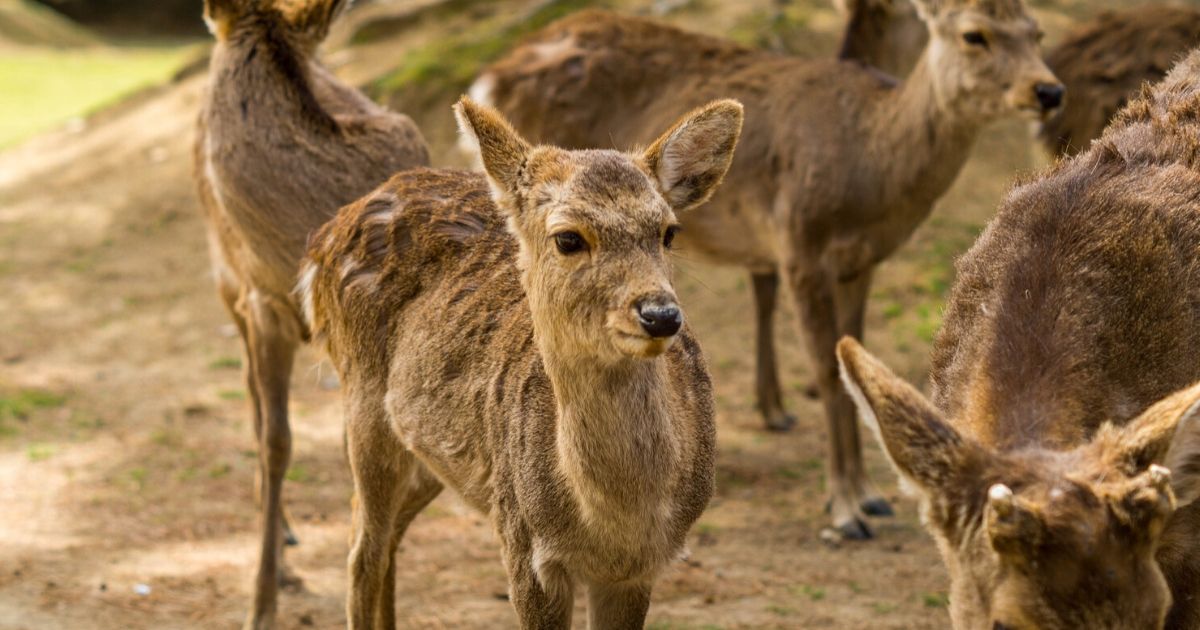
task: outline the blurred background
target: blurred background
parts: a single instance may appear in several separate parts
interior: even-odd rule
[[[257,540],[253,491],[255,452],[246,414],[239,341],[214,292],[192,176],[191,147],[210,43],[196,0],[0,0],[0,628],[205,628],[238,626],[245,612]],[[649,618],[651,628],[943,628],[948,626],[945,572],[908,499],[899,499],[892,474],[872,441],[867,455],[875,479],[900,508],[896,518],[875,521],[876,540],[834,548],[824,542],[824,426],[816,403],[803,394],[810,380],[790,305],[778,325],[787,406],[801,418],[791,434],[766,434],[754,408],[751,300],[743,271],[699,265],[680,252],[680,298],[707,353],[717,390],[719,433],[718,494],[690,536],[691,555],[661,580]],[[600,6],[662,20],[750,45],[807,57],[834,55],[845,20],[829,0],[362,0],[335,26],[322,58],[340,77],[416,120],[432,147],[434,165],[466,165],[456,151],[450,105],[483,66],[530,32],[581,7]],[[1009,121],[988,128],[956,183],[911,241],[879,273],[869,307],[866,344],[908,379],[924,384],[929,349],[957,255],[971,245],[1013,180],[1047,164],[1027,122]],[[302,544],[288,554],[305,586],[284,595],[280,605],[281,628],[341,627],[350,487],[342,449],[337,381],[330,367],[310,348],[297,363],[292,413],[295,450],[285,497]],[[396,612],[403,627],[509,627],[515,623],[490,526],[447,491],[416,521],[403,545]],[[1136,6],[1128,0],[1031,0],[1050,47],[1073,25],[1106,9]]]

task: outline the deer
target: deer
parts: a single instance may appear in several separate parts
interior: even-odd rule
[[[258,453],[256,490],[261,506],[261,545],[247,627],[258,629],[273,627],[279,582],[297,583],[284,569],[281,544],[297,542],[282,507],[283,480],[292,454],[287,391],[296,350],[310,337],[292,291],[308,238],[342,206],[368,193],[398,170],[428,164],[428,152],[419,130],[407,116],[387,111],[337,79],[316,61],[316,51],[333,21],[347,6],[347,0],[307,0],[303,3],[262,0],[204,0],[204,16],[216,40],[210,63],[210,86],[202,104],[194,150],[195,177],[206,227],[213,274],[219,295],[242,339],[245,357],[245,379]]]
[[[1038,135],[1048,153],[1057,158],[1073,155],[1086,148],[1091,141],[1099,137],[1111,119],[1144,84],[1161,80],[1176,61],[1200,43],[1200,9],[1162,5],[1147,5],[1116,11],[1106,11],[1074,28],[1046,56],[1047,63],[1064,82],[1073,96],[1058,113],[1040,125]]]
[[[918,0],[916,4],[932,38],[911,76],[903,83],[859,62],[847,60],[805,60],[742,47],[730,41],[686,32],[659,22],[594,11],[582,12],[553,23],[484,70],[469,90],[478,101],[495,105],[525,136],[566,147],[626,146],[650,140],[649,134],[685,109],[718,97],[738,98],[747,108],[747,125],[728,180],[710,202],[684,217],[679,250],[696,259],[749,269],[755,308],[757,405],[768,430],[790,431],[797,419],[784,410],[777,371],[773,319],[781,278],[794,298],[828,427],[829,505],[835,535],[852,540],[872,537],[865,515],[890,515],[893,510],[866,476],[853,405],[838,381],[834,346],[841,335],[862,336],[864,311],[874,268],[905,242],[957,176],[979,131],[991,120],[1010,115],[1042,116],[1060,107],[1064,89],[1038,56],[1039,29],[1019,0]]]
[[[879,69],[896,77],[904,77],[915,65],[929,40],[928,31],[910,0],[834,0],[835,7],[846,19],[846,24],[838,51],[838,58],[846,60],[856,60]]]
[[[847,336],[837,346],[841,374],[864,422],[872,428],[898,475],[919,501],[923,521],[936,542],[950,576],[950,616],[957,629],[1188,629],[1200,626],[1200,438],[1200,308],[1200,293],[1193,280],[1200,272],[1200,142],[1200,52],[1193,52],[1162,81],[1133,100],[1089,149],[1011,190],[978,241],[957,263],[957,275],[932,352],[931,395],[928,399]]]
[[[528,143],[497,112],[465,97],[454,106],[461,132],[477,145],[485,172],[418,169],[398,174],[372,193],[345,208],[313,238],[297,289],[314,336],[322,340],[344,383],[347,446],[356,491],[346,613],[351,628],[394,627],[395,550],[411,521],[447,485],[491,520],[500,541],[513,604],[522,628],[569,628],[576,584],[586,589],[589,628],[642,628],[655,576],[681,554],[688,529],[705,509],[715,484],[715,425],[711,383],[704,358],[675,297],[669,255],[680,214],[705,201],[719,184],[732,159],[742,122],[742,106],[734,100],[718,100],[683,116],[644,151],[570,150]]]

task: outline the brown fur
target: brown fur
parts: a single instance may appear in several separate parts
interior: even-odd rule
[[[713,490],[715,434],[710,380],[699,347],[686,327],[673,337],[649,337],[638,322],[639,303],[675,303],[664,235],[679,213],[707,200],[728,167],[741,123],[741,107],[734,101],[720,101],[688,115],[642,154],[531,147],[495,112],[464,99],[456,108],[463,132],[478,142],[488,178],[467,172],[420,170],[399,174],[366,198],[345,208],[314,238],[302,288],[315,333],[323,337],[344,381],[349,452],[357,497],[347,613],[352,628],[393,626],[394,552],[412,518],[447,484],[494,522],[509,575],[511,598],[523,628],[569,627],[575,585],[588,590],[589,628],[633,628],[642,626],[654,577],[681,552],[687,530],[705,508]],[[563,232],[576,232],[587,243],[583,252],[561,253],[554,244]]]
[[[1099,137],[1111,118],[1134,96],[1143,84],[1161,80],[1173,64],[1200,42],[1200,10],[1194,8],[1148,5],[1117,11],[1105,12],[1076,28],[1047,54],[1047,63],[1067,86],[1071,95],[1061,111],[1042,125],[1039,134],[1048,151],[1059,156],[1075,154],[1087,148],[1091,141]]]
[[[985,233],[961,262],[932,358],[932,405],[848,339],[839,346],[844,376],[898,471],[919,493],[926,524],[936,538],[951,575],[951,613],[956,628],[1161,628],[1191,629],[1200,624],[1200,509],[1193,501],[1200,493],[1200,363],[1195,360],[1200,347],[1200,257],[1200,56],[1195,52],[1162,82],[1124,110],[1091,149],[1036,180],[1013,189]],[[1164,463],[1174,472],[1172,493],[1167,473],[1146,468]]]
[[[295,347],[309,336],[291,292],[307,238],[342,206],[372,189],[395,171],[428,163],[427,150],[418,130],[407,117],[381,109],[353,89],[338,82],[314,60],[315,49],[345,1],[314,0],[277,6],[269,0],[208,0],[205,15],[217,39],[210,67],[211,85],[201,114],[195,148],[195,173],[207,225],[215,278],[220,294],[244,339],[247,358],[246,375],[260,457],[259,486],[263,512],[263,536],[253,605],[247,625],[256,628],[271,627],[275,615],[277,575],[283,575],[279,547],[283,537],[292,538],[281,508],[282,479],[288,465],[291,441],[287,417],[287,390]]]
[[[795,423],[783,408],[776,370],[771,322],[779,277],[787,283],[796,299],[829,424],[833,522],[849,536],[869,536],[863,513],[891,513],[865,477],[852,404],[838,386],[834,346],[840,334],[861,336],[863,312],[873,268],[904,242],[956,177],[980,128],[991,119],[1036,106],[1034,84],[1056,81],[1037,56],[1036,26],[1016,0],[982,0],[923,7],[935,41],[904,85],[859,62],[802,60],[744,48],[727,41],[685,32],[656,22],[593,11],[583,12],[551,25],[485,71],[471,91],[495,103],[529,137],[570,147],[627,146],[642,142],[685,109],[717,97],[732,96],[746,104],[748,122],[727,183],[709,203],[687,217],[681,240],[690,255],[747,267],[753,274],[759,325],[758,398],[767,426],[782,431]],[[979,28],[997,36],[987,50],[968,49],[959,31]]]
[[[836,2],[839,11],[846,15],[847,20],[838,55],[840,59],[860,61],[898,77],[906,76],[918,61],[928,40],[928,31],[910,0],[845,0]]]

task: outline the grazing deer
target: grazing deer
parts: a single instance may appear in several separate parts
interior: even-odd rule
[[[343,209],[314,239],[299,287],[314,334],[323,338],[344,382],[349,453],[356,493],[347,612],[351,628],[393,627],[394,553],[409,523],[447,484],[491,519],[501,541],[513,603],[524,628],[569,627],[575,583],[587,588],[590,628],[641,628],[655,575],[680,554],[687,530],[703,511],[713,491],[715,434],[710,380],[699,347],[685,325],[672,286],[668,253],[677,224],[676,215],[708,199],[728,168],[741,125],[743,108],[735,101],[717,101],[682,118],[644,152],[576,151],[527,144],[498,113],[464,98],[455,108],[462,132],[478,144],[487,178],[469,172],[417,170],[399,174],[369,196]]]
[[[281,509],[281,491],[292,448],[287,411],[289,381],[295,349],[309,336],[291,292],[308,237],[344,205],[370,191],[397,170],[428,164],[427,150],[419,131],[407,117],[381,109],[352,88],[341,84],[315,61],[315,50],[328,31],[329,24],[346,4],[345,0],[310,0],[304,3],[276,3],[269,0],[205,0],[205,17],[217,39],[210,66],[211,85],[200,118],[195,150],[195,175],[207,224],[212,261],[218,292],[242,335],[246,356],[246,379],[259,453],[258,490],[262,508],[262,545],[248,627],[263,628],[273,625],[278,580],[283,574],[281,540],[295,541]]]
[[[1020,112],[1041,115],[1059,106],[1063,89],[1038,56],[1038,29],[1019,0],[918,1],[933,40],[908,80],[902,84],[857,62],[790,58],[679,30],[653,21],[588,10],[553,24],[482,73],[471,93],[511,116],[519,130],[536,139],[569,147],[628,145],[645,141],[683,109],[724,95],[740,99],[748,109],[747,124],[727,185],[709,203],[686,216],[681,241],[689,253],[720,263],[740,265],[750,269],[756,309],[758,405],[769,429],[788,430],[796,420],[784,411],[777,373],[772,324],[778,280],[783,277],[796,301],[829,427],[831,511],[834,524],[847,538],[870,537],[863,514],[891,514],[890,507],[870,485],[863,467],[853,404],[838,385],[835,343],[842,334],[861,337],[865,304],[874,267],[902,244],[955,179],[980,128],[991,119]]]
[[[847,20],[839,51],[839,59],[860,61],[898,77],[906,76],[918,61],[928,41],[928,32],[915,7],[910,0],[835,0],[835,5]]]
[[[1165,81],[1129,105],[1090,149],[1033,182],[1015,187],[977,244],[958,262],[958,275],[933,352],[932,404],[848,338],[838,346],[842,375],[865,421],[872,426],[899,474],[918,493],[926,526],[934,536],[951,575],[950,611],[958,629],[1159,629],[1191,629],[1200,627],[1200,507],[1200,389],[1200,255],[1200,51],[1176,67]]]
[[[1087,148],[1092,140],[1099,137],[1110,120],[1137,92],[1144,83],[1160,81],[1174,63],[1200,42],[1200,11],[1194,8],[1150,5],[1103,13],[1075,29],[1046,56],[1047,63],[1064,82],[1072,95],[1061,111],[1041,124],[1039,136],[1049,152],[1058,156],[1072,155]]]

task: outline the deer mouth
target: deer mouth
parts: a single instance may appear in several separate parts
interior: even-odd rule
[[[675,336],[655,338],[643,333],[628,332],[614,327],[612,333],[614,345],[623,354],[631,358],[652,359],[662,355],[674,341]]]

